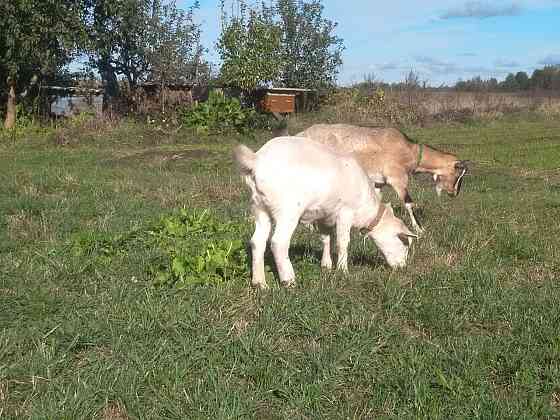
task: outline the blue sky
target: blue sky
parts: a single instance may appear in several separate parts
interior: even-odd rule
[[[365,74],[373,74],[378,80],[401,81],[411,69],[431,84],[452,83],[479,75],[484,78],[495,77],[502,80],[509,72],[525,71],[531,74],[534,69],[549,64],[560,64],[560,0],[396,0],[386,1],[364,0],[323,0],[324,16],[338,23],[337,35],[344,39],[344,63],[339,75],[339,83],[346,84],[363,80]],[[218,58],[214,50],[219,31],[219,0],[200,0],[201,7],[196,14],[202,25],[204,46],[209,50],[208,58],[217,64]],[[179,6],[189,6],[194,2],[190,0],[178,0]]]

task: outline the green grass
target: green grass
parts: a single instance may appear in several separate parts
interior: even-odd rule
[[[248,418],[269,419],[302,418],[560,418],[560,292],[559,288],[560,150],[560,121],[525,118],[510,118],[495,122],[406,130],[412,138],[456,153],[475,162],[458,199],[437,198],[430,181],[416,179],[411,191],[421,209],[427,232],[415,245],[408,268],[395,272],[384,266],[374,246],[355,236],[351,245],[350,274],[320,273],[320,240],[306,229],[297,230],[291,252],[299,284],[294,290],[282,290],[272,272],[268,273],[269,292],[253,291],[246,277],[218,284],[176,288],[155,286],[151,269],[158,252],[143,241],[133,242],[106,256],[95,252],[75,252],[83,237],[104,241],[150,225],[181,208],[209,208],[220,220],[237,223],[240,238],[247,241],[252,233],[247,192],[230,160],[232,144],[240,140],[256,147],[268,138],[265,132],[249,138],[198,138],[182,132],[168,136],[131,123],[70,139],[58,146],[50,134],[33,135],[0,145],[0,418],[202,418]],[[384,196],[400,206],[389,190]]]

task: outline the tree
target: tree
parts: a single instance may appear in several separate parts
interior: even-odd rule
[[[146,37],[146,29],[151,10],[151,2],[147,0],[88,0],[88,15],[85,22],[88,35],[88,42],[85,48],[89,56],[90,64],[98,70],[104,85],[104,108],[108,109],[120,94],[117,75],[124,75],[128,81],[131,88],[135,87],[140,76],[147,70],[142,55],[142,47]]]
[[[81,34],[79,19],[80,14],[83,9],[81,2],[77,0],[12,0],[0,2],[0,66],[0,89],[7,90],[5,128],[12,128],[16,121],[16,105],[18,96],[25,96],[27,91],[35,84],[52,77],[66,64],[70,61]]]
[[[232,0],[238,11],[230,16],[225,12],[225,1],[221,0],[222,30],[217,46],[222,61],[221,78],[226,84],[247,90],[277,82],[287,87],[317,88],[334,86],[339,67],[342,63],[342,40],[334,35],[336,24],[322,17],[323,7],[320,0],[276,0],[276,5],[267,6],[263,3],[258,7],[251,8],[245,0]]]
[[[506,78],[501,84],[501,88],[505,90],[511,91],[515,91],[519,89],[519,85],[515,76],[513,73],[509,73]]]
[[[104,108],[108,108],[120,94],[118,76],[124,76],[131,90],[135,90],[139,83],[151,77],[164,76],[169,79],[171,73],[179,74],[188,65],[192,65],[191,59],[199,60],[202,50],[199,43],[200,37],[200,27],[193,23],[193,11],[199,7],[198,0],[185,12],[180,11],[173,0],[163,6],[160,0],[88,0],[88,16],[85,20],[89,41],[86,47],[92,65],[97,68],[105,86]]]
[[[524,90],[528,90],[530,87],[530,80],[526,72],[519,72],[515,74],[515,79],[519,89]]]
[[[221,4],[222,18],[222,31],[217,44],[217,49],[223,62],[220,74],[222,81],[226,84],[247,91],[254,89],[259,86],[267,84],[279,78],[282,65],[281,40],[281,28],[274,20],[274,10],[263,5],[261,9],[250,9],[244,0],[239,0],[238,14],[234,16],[228,16],[225,10],[225,4],[223,0]]]
[[[533,73],[531,79],[531,86],[534,88],[546,90],[556,89],[560,89],[560,66],[548,65],[541,69],[536,69]]]
[[[330,87],[334,85],[339,68],[342,63],[342,54],[343,46],[342,39],[334,34],[337,24],[322,17],[324,7],[319,0],[306,1],[302,0],[278,0],[278,11],[282,26],[282,49],[283,55],[281,76],[280,80],[283,85],[289,87],[302,87],[309,88]]]
[[[199,26],[193,23],[194,8],[198,7],[198,2],[187,11],[179,10],[174,2],[164,5],[154,5],[151,21],[149,25],[149,45],[145,52],[145,58],[149,71],[146,79],[157,81],[164,85],[169,82],[178,83],[196,82],[200,79],[205,79],[210,68],[202,59],[203,49],[200,43],[201,30]]]

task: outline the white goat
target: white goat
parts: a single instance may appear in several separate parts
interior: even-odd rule
[[[251,191],[252,211],[255,218],[255,230],[251,240],[252,256],[252,286],[266,288],[264,269],[264,253],[274,219],[275,230],[271,240],[271,246],[281,284],[291,287],[295,282],[295,275],[288,253],[291,236],[299,222],[307,224],[317,222],[324,246],[321,266],[331,269],[330,236],[335,226],[338,253],[337,268],[347,272],[347,248],[349,243],[351,226],[367,230],[367,236],[373,239],[391,267],[405,266],[412,237],[416,237],[394,213],[391,207],[382,203],[379,196],[370,185],[368,177],[356,160],[349,155],[338,154],[327,147],[315,142],[296,137],[279,137],[269,141],[256,153],[242,145],[236,147],[234,154],[245,180]]]

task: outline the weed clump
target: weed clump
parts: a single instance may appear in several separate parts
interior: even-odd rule
[[[82,236],[75,241],[74,246],[75,254],[94,256],[102,263],[109,264],[116,258],[125,258],[130,250],[139,247],[151,248],[153,257],[148,261],[146,270],[154,285],[159,287],[166,286],[182,288],[194,285],[220,284],[248,274],[248,256],[243,242],[240,238],[243,226],[232,222],[223,222],[206,210],[190,210],[183,208],[178,213],[162,217],[160,221],[146,228],[137,228],[125,233],[107,237],[99,237],[95,235]]]
[[[225,97],[222,93],[211,91],[208,100],[197,104],[185,112],[183,117],[183,121],[186,126],[194,128],[199,134],[225,133],[233,131],[242,132],[246,131],[249,127],[255,113],[254,109],[250,108],[244,108],[238,99]]]

